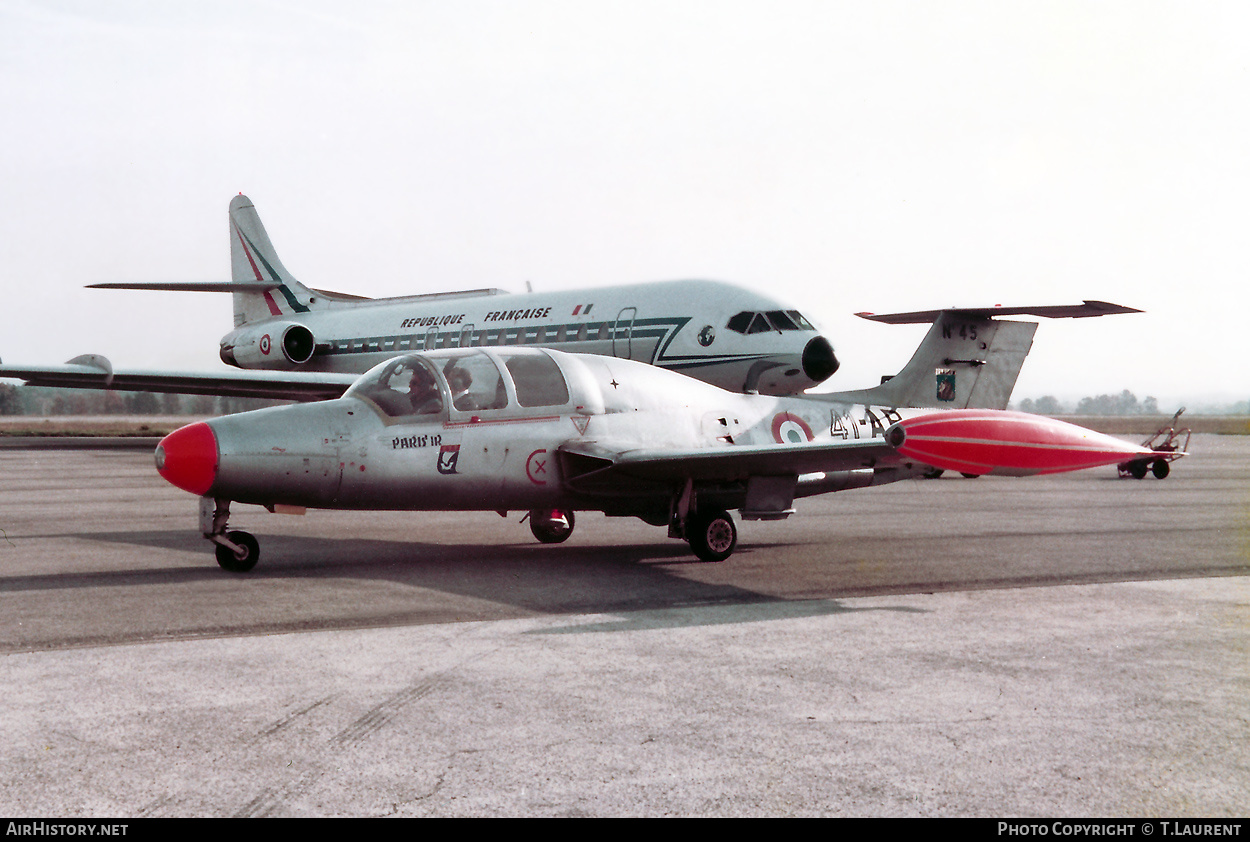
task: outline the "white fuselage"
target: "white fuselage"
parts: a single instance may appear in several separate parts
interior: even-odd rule
[[[826,380],[838,366],[831,345],[801,314],[763,296],[730,285],[707,281],[677,281],[572,291],[517,294],[489,293],[366,300],[284,299],[285,287],[270,291],[272,318],[243,325],[221,339],[222,360],[242,368],[360,373],[398,354],[451,348],[533,346],[635,360],[676,371],[732,391],[794,394]]]

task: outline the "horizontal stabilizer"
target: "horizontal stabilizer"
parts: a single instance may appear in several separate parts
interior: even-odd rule
[[[110,289],[133,290],[202,292],[223,292],[227,293],[246,292],[262,292],[274,289],[282,284],[275,282],[268,283],[262,282],[251,283],[241,282],[112,282],[86,285],[90,289]]]
[[[934,322],[943,312],[956,314],[970,318],[990,318],[998,316],[1028,315],[1049,318],[1083,318],[1114,314],[1139,313],[1144,311],[1106,302],[1086,300],[1080,305],[1057,305],[1053,306],[964,308],[956,307],[934,310],[889,314],[876,314],[863,312],[854,314],[865,319],[890,324],[926,324]]]

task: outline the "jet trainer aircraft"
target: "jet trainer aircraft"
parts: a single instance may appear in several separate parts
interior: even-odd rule
[[[266,506],[272,512],[302,513],[307,509],[526,511],[534,537],[545,543],[563,542],[573,530],[576,510],[637,517],[687,541],[698,558],[720,562],[736,549],[737,529],[729,510],[738,509],[744,519],[782,519],[793,512],[793,500],[814,494],[886,484],[937,469],[1018,476],[1065,471],[1154,457],[1148,449],[1049,418],[993,409],[939,409],[857,403],[845,395],[782,397],[735,393],[635,361],[533,348],[464,348],[404,354],[375,366],[338,399],[265,409],[194,423],[168,434],[156,449],[156,467],[167,481],[200,497],[200,531],[215,544],[218,564],[233,573],[251,570],[259,558],[259,543],[250,533],[227,528],[232,501]],[[963,391],[958,372],[940,368],[924,378],[935,400],[954,404]],[[864,395],[888,396],[889,383]]]
[[[156,450],[158,470],[174,485],[201,496],[201,527],[225,569],[244,572],[255,565],[260,548],[252,535],[227,529],[231,502],[256,503],[276,512],[309,508],[526,511],[535,537],[547,543],[567,539],[577,510],[638,517],[688,541],[700,559],[724,560],[737,544],[732,508],[744,518],[786,518],[795,499],[813,494],[878,485],[938,470],[1022,475],[1163,458],[1157,452],[1064,423],[1004,410],[1038,324],[1000,319],[1008,314],[1074,318],[1139,311],[1097,301],[1058,307],[952,309],[866,317],[887,323],[933,323],[904,370],[874,388],[821,395],[792,395],[826,379],[838,366],[831,347],[798,312],[732,287],[704,282],[677,282],[572,293],[511,296],[495,291],[366,301],[307,289],[295,282],[278,260],[250,201],[241,195],[231,203],[232,283],[116,284],[112,287],[232,292],[237,329],[222,339],[222,359],[248,371],[213,374],[115,370],[103,356],[83,355],[62,366],[0,366],[0,375],[50,386],[266,397],[310,402],[199,422],[170,433]]]
[[[795,394],[824,381],[839,368],[831,343],[798,311],[750,291],[719,282],[694,280],[649,283],[559,292],[509,294],[496,288],[372,300],[306,288],[281,263],[252,202],[242,193],[231,201],[229,211],[232,281],[203,283],[97,283],[91,288],[226,292],[233,295],[235,328],[220,343],[220,359],[236,368],[359,374],[396,354],[447,348],[531,345],[638,360],[679,371],[730,390],[776,394]]]

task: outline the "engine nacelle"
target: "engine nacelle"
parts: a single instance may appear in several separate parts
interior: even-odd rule
[[[302,365],[311,360],[316,350],[316,342],[312,331],[304,324],[289,322],[271,322],[243,327],[230,333],[221,340],[220,355],[224,363],[246,369],[288,369]]]

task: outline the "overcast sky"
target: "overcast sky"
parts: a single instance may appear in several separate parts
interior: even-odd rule
[[[1185,401],[1250,398],[1250,252],[1250,4],[1187,2],[604,2],[411,2],[36,2],[0,0],[0,269],[6,301],[0,355],[7,362],[56,363],[85,352],[105,353],[119,367],[218,369],[217,341],[232,325],[228,296],[84,290],[84,284],[120,280],[225,280],[229,275],[226,205],[239,191],[251,196],[287,268],[311,286],[377,297],[478,287],[560,289],[688,277],[718,278],[783,297],[824,328],[845,364],[832,382],[840,389],[870,385],[903,365],[924,329],[869,324],[851,314],[962,306],[1070,303],[1099,298],[1149,311],[1095,320],[1043,322],[1014,396],[1070,399],[1128,388],[1168,409]]]

